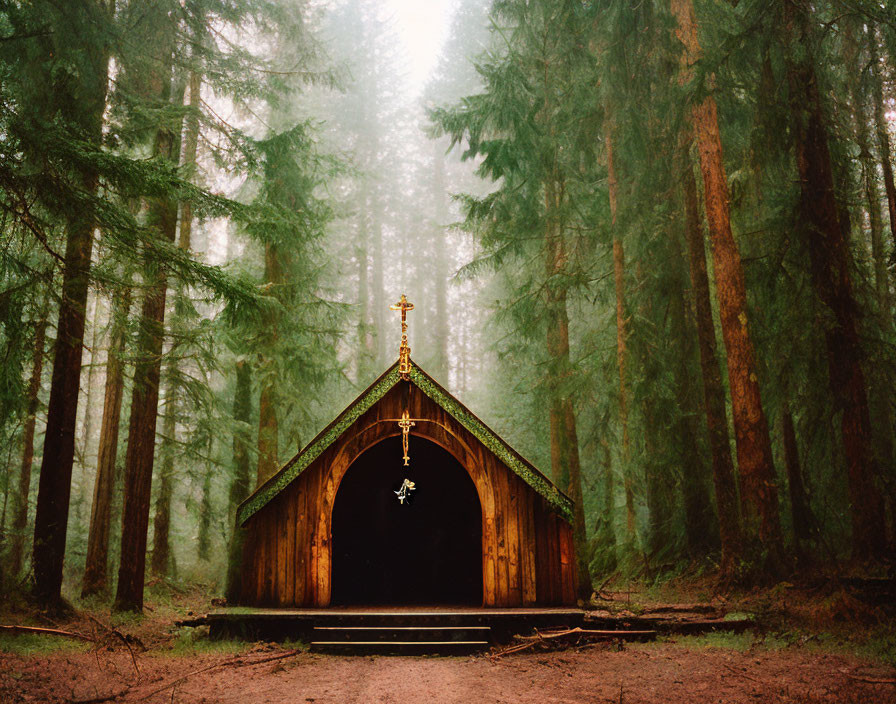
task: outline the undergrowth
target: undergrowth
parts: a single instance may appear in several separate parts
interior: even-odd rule
[[[0,634],[0,652],[10,654],[28,656],[88,651],[92,647],[91,643],[55,636],[31,634],[5,634]]]

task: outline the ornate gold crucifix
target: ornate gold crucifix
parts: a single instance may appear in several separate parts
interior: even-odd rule
[[[401,310],[401,323],[402,333],[401,342],[399,350],[399,372],[403,380],[409,380],[410,364],[410,348],[408,344],[407,332],[408,328],[406,319],[407,317],[407,312],[414,309],[414,305],[407,300],[405,294],[402,294],[400,299],[397,303],[390,306],[391,310]]]
[[[390,307],[391,310],[400,310],[402,335],[399,351],[399,372],[403,380],[408,381],[410,369],[410,350],[407,337],[407,312],[414,309],[414,305],[407,300],[406,295],[402,294],[399,301]],[[404,408],[401,419],[398,424],[402,431],[402,441],[404,466],[409,466],[409,436],[410,430],[415,424],[410,418],[408,409]]]
[[[408,410],[406,408],[402,413],[402,417],[398,422],[399,427],[402,429],[402,442],[404,466],[409,466],[409,434],[411,427],[415,427],[415,422],[410,419]]]

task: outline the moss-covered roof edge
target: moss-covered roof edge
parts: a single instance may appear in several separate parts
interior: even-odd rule
[[[237,524],[242,525],[281,492],[356,421],[397,384],[400,378],[397,362],[385,372],[291,460],[256,490],[237,509]],[[424,371],[412,361],[409,379],[425,394],[469,431],[515,473],[544,498],[558,513],[572,522],[572,501],[532,465],[525,460],[462,404],[436,382]]]
[[[569,521],[573,520],[573,507],[571,499],[560,491],[557,487],[530,463],[523,458],[505,442],[481,420],[416,365],[411,365],[410,378],[413,383],[457,421],[533,489],[548,501],[550,505]]]

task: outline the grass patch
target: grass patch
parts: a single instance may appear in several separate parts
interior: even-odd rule
[[[255,642],[236,639],[211,639],[206,629],[202,628],[180,628],[177,633],[175,638],[170,644],[170,649],[165,652],[170,655],[179,656],[210,654],[229,654],[234,655],[243,653],[257,645]],[[277,644],[285,650],[295,649],[300,650],[307,650],[307,644],[299,640],[288,640]]]
[[[801,650],[808,653],[848,656],[896,667],[896,631],[889,627],[881,627],[873,630],[845,633],[798,631],[786,631],[774,633],[757,633],[751,632],[735,633],[722,631],[698,635],[681,635],[661,636],[656,642],[629,646],[645,648],[668,645],[695,650],[708,649],[719,649],[739,652],[760,651]]]
[[[177,656],[208,654],[237,654],[245,650],[248,644],[244,641],[225,639],[210,639],[205,629],[189,628],[181,628],[174,639],[170,644],[170,648],[166,653]]]
[[[782,649],[791,645],[791,641],[779,635],[759,634],[750,631],[738,633],[727,631],[717,631],[704,634],[694,635],[674,635],[661,637],[656,642],[695,650],[708,649],[720,649],[747,652],[754,649],[760,649],[773,651]]]
[[[11,634],[5,633],[0,635],[0,652],[17,655],[36,655],[71,652],[81,652],[89,650],[92,646],[90,643],[57,636],[30,634]]]
[[[874,661],[892,667],[896,667],[896,632],[890,627],[881,627],[862,632],[845,634],[826,632],[803,635],[800,639],[800,643],[809,651],[849,655],[862,659]]]

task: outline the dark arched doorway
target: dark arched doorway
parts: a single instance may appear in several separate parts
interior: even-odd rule
[[[401,437],[388,438],[368,449],[352,463],[339,485],[332,514],[332,603],[337,605],[418,604],[482,604],[481,508],[475,485],[467,472],[450,453],[427,439],[410,436],[410,467],[403,467]],[[410,499],[401,504],[396,494],[406,476],[416,485]]]

